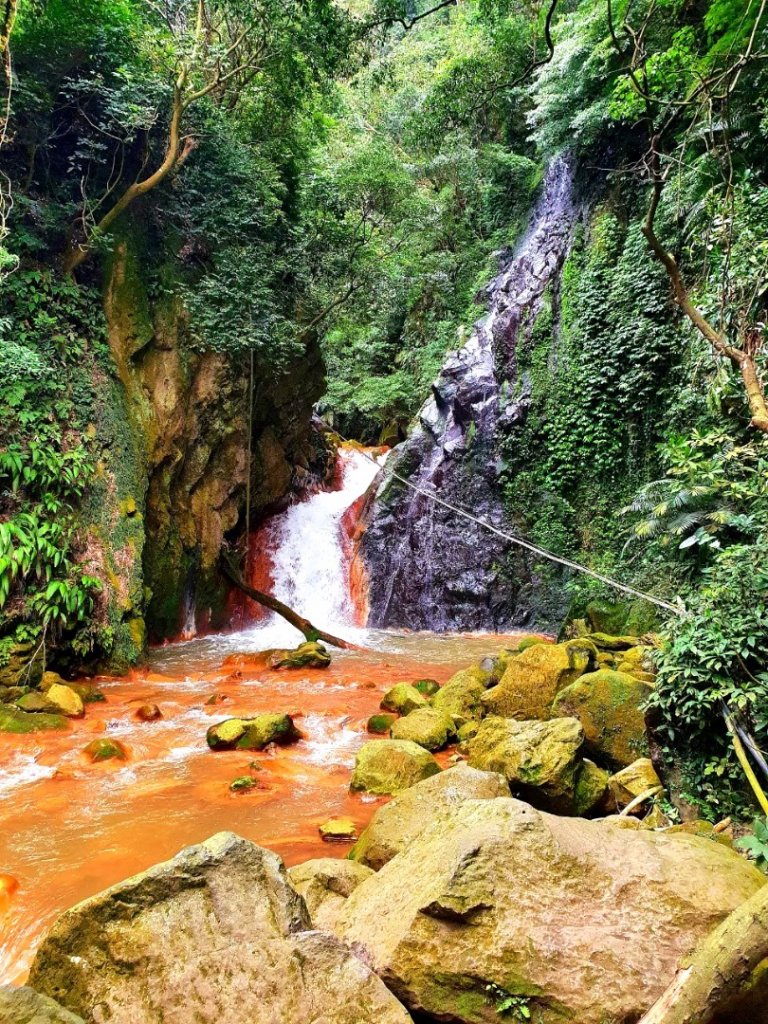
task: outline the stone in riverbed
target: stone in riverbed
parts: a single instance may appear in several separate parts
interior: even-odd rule
[[[313,931],[305,903],[289,883],[282,861],[274,854],[230,833],[221,833],[200,844],[181,851],[175,858],[121,883],[65,912],[56,922],[34,958],[30,983],[90,1022],[105,1021],[116,1024],[269,1024],[408,1024],[411,1018],[368,967],[330,935]]]
[[[357,836],[357,827],[352,819],[348,817],[337,817],[329,819],[319,826],[319,831],[323,840],[330,842],[349,842],[354,841]]]
[[[452,718],[457,728],[469,721],[482,719],[485,709],[481,699],[492,678],[491,673],[476,666],[456,672],[433,698],[433,708],[447,712]]]
[[[369,733],[384,735],[388,734],[392,725],[397,719],[396,715],[392,714],[381,713],[372,715],[368,720],[366,728]]]
[[[374,873],[371,869],[354,861],[332,858],[317,858],[288,869],[288,876],[292,885],[304,899],[314,928],[330,931],[344,906],[349,895],[364,881]]]
[[[287,714],[264,714],[251,718],[230,718],[208,728],[206,735],[206,740],[210,748],[216,751],[237,749],[260,750],[272,743],[283,745],[292,743],[301,739],[302,735],[295,725],[291,716]]]
[[[0,991],[0,1024],[84,1024],[82,1018],[66,1010],[57,1002],[29,987],[1,986]]]
[[[293,650],[287,649],[281,649],[268,652],[266,660],[267,667],[275,669],[320,668],[327,668],[331,663],[331,656],[325,647],[320,642],[306,642]]]
[[[357,753],[350,788],[354,791],[362,790],[379,795],[395,794],[441,771],[440,767],[432,755],[422,747],[412,742],[382,739],[366,742]]]
[[[386,692],[381,701],[380,707],[384,710],[406,715],[418,708],[426,707],[428,702],[425,696],[409,683],[399,683]]]
[[[696,837],[619,829],[601,822],[547,815],[515,799],[466,800],[432,820],[402,851],[351,893],[333,929],[338,936],[360,951],[410,1009],[431,1019],[466,1024],[496,1021],[499,992],[522,996],[535,1024],[595,1024],[639,1020],[674,977],[681,960],[734,909],[766,883],[755,868],[722,846]],[[764,1020],[764,1008],[739,1020]]]
[[[67,719],[60,714],[34,713],[28,713],[10,705],[0,704],[0,733],[23,734],[48,730],[66,730],[68,726]]]
[[[455,735],[455,730],[453,719],[445,712],[435,708],[426,707],[412,711],[406,716],[395,721],[390,730],[391,738],[397,740],[408,740],[416,743],[430,751],[442,750]]]
[[[163,716],[161,711],[157,704],[150,703],[142,705],[135,711],[135,717],[141,721],[150,722],[162,719]]]
[[[29,691],[14,702],[19,709],[28,713],[37,713],[60,714],[60,708],[46,697],[44,693],[37,691]]]
[[[485,714],[494,715],[522,720],[546,720],[552,717],[552,703],[558,692],[597,665],[597,650],[590,641],[573,640],[559,644],[535,644],[510,660],[500,682],[481,697]]]
[[[576,717],[581,723],[586,739],[586,749],[599,758],[603,758],[615,766],[626,766],[649,752],[643,707],[652,691],[648,684],[628,674],[607,669],[601,669],[582,676],[574,683],[561,690],[555,698],[552,709],[554,716]]]
[[[454,766],[401,792],[377,811],[349,854],[350,859],[377,870],[403,850],[412,839],[431,826],[434,819],[449,809],[467,800],[483,800],[509,796],[509,787],[505,779],[498,773],[480,771],[471,767],[463,761]]]
[[[93,740],[84,748],[84,752],[92,763],[96,763],[108,760],[128,760],[128,754],[126,749],[120,741],[103,738]]]
[[[81,718],[85,713],[82,699],[72,688],[63,684],[55,683],[45,690],[45,695],[48,701],[59,709],[59,713],[72,718]]]
[[[430,679],[419,679],[412,684],[416,690],[427,698],[432,697],[439,691],[440,685],[436,680]]]
[[[584,742],[584,735],[578,720],[571,718],[563,718],[545,722],[489,717],[482,721],[476,735],[467,744],[469,765],[483,770],[499,772],[506,778],[513,792],[522,796],[536,806],[563,814],[574,813],[577,783],[580,767],[579,754]]]

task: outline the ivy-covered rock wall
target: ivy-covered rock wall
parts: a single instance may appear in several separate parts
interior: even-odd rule
[[[501,480],[506,511],[518,531],[554,553],[586,561],[591,567],[643,586],[643,569],[634,558],[628,563],[629,520],[621,514],[639,487],[659,473],[657,445],[700,404],[701,398],[687,381],[690,338],[678,322],[663,270],[647,257],[647,249],[631,199],[618,193],[593,202],[577,231],[560,277],[549,288],[545,303],[530,334],[523,336],[516,352],[519,391],[524,397],[525,414],[504,429]],[[507,571],[510,581],[523,589],[518,599],[528,606],[532,621],[551,626],[562,620],[571,598],[582,604],[601,588],[583,577],[574,578],[558,566],[512,549],[508,556]]]

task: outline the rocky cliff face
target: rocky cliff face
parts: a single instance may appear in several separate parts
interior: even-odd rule
[[[107,274],[104,298],[110,351],[117,375],[113,431],[121,449],[112,460],[115,500],[101,531],[102,543],[117,549],[109,582],[140,646],[146,621],[149,639],[160,640],[186,629],[226,627],[226,586],[215,569],[225,536],[236,528],[244,512],[248,461],[248,357],[196,352],[187,344],[185,311],[178,297],[161,295],[151,300],[141,274],[139,251],[128,235],[117,244]],[[323,367],[318,349],[310,344],[302,359],[278,375],[255,368],[252,417],[251,508],[253,518],[323,471],[323,449],[311,426],[312,408],[323,388]]]
[[[573,197],[573,172],[567,162],[557,158],[549,168],[526,237],[504,260],[500,273],[487,289],[489,311],[461,350],[449,355],[409,438],[395,451],[369,512],[369,520],[361,548],[371,582],[369,624],[443,630],[500,629],[527,620],[527,610],[516,598],[516,588],[503,579],[501,569],[509,545],[501,538],[429,500],[397,479],[395,474],[501,528],[505,526],[498,477],[500,465],[500,431],[525,417],[529,388],[527,378],[518,374],[516,356],[517,344],[532,331],[546,287],[556,284],[579,212]]]

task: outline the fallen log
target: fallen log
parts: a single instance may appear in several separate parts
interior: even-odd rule
[[[768,883],[735,910],[695,949],[678,971],[672,983],[638,1024],[710,1024],[728,1003],[747,989],[752,973],[768,956]]]
[[[271,595],[265,593],[255,589],[246,584],[233,565],[223,556],[221,560],[221,568],[224,576],[235,586],[249,598],[281,616],[302,633],[309,642],[323,641],[335,647],[343,649],[359,649],[358,645],[353,644],[315,627],[310,621],[294,611],[288,606]]]

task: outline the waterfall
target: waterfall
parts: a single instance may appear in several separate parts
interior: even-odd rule
[[[472,511],[499,527],[505,525],[498,476],[500,465],[499,430],[522,420],[527,410],[528,381],[517,374],[517,342],[530,334],[548,285],[555,285],[568,249],[578,212],[573,199],[573,170],[564,158],[556,158],[549,167],[526,234],[486,291],[489,311],[460,350],[449,354],[408,439],[396,449],[388,465],[414,483]],[[525,618],[514,589],[502,578],[506,542],[440,508],[385,474],[371,509],[362,548],[371,581],[369,625],[438,630],[505,629]]]
[[[343,447],[338,454],[336,489],[318,491],[293,504],[267,521],[253,537],[251,558],[257,569],[248,574],[253,585],[269,592],[318,627],[332,633],[343,634],[344,628],[359,624],[350,584],[350,542],[345,527],[345,517],[367,490],[379,471],[378,463],[361,451]],[[259,625],[258,629],[279,634],[281,641],[296,641],[295,631],[277,616],[269,615]]]

